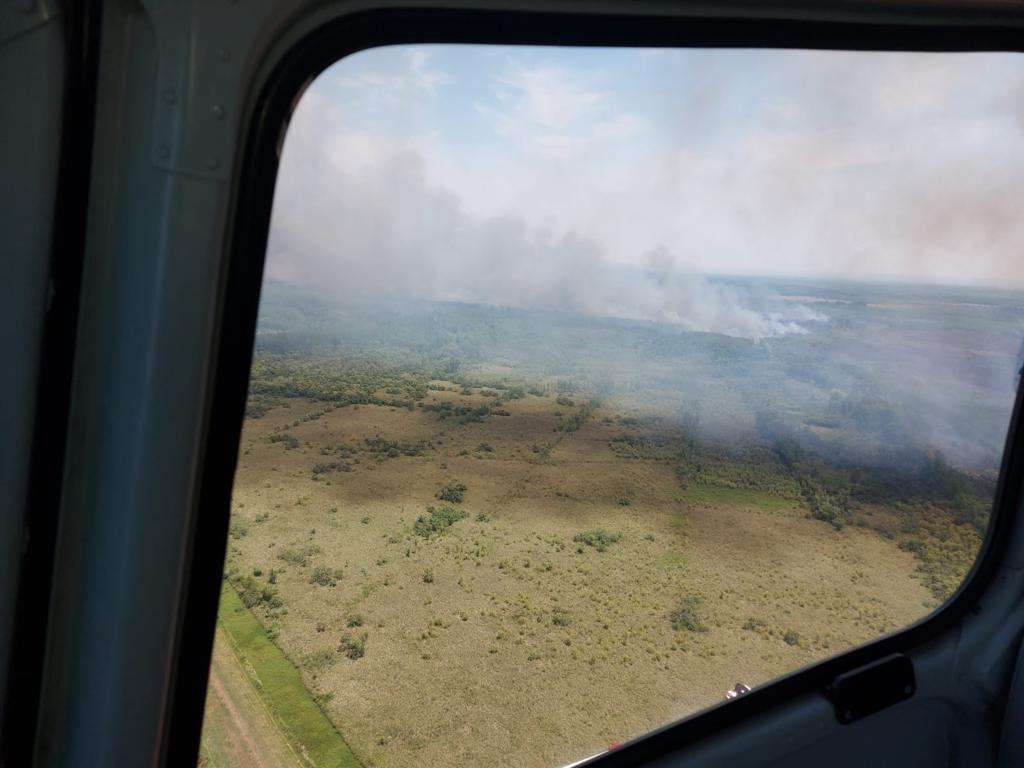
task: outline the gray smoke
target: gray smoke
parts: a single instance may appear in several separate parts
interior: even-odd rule
[[[455,193],[427,183],[420,154],[413,148],[394,148],[353,169],[330,156],[329,137],[319,134],[331,125],[315,112],[293,130],[281,168],[272,222],[268,259],[268,277],[314,288],[340,299],[408,298],[565,310],[587,315],[658,321],[697,331],[707,331],[754,339],[804,331],[803,322],[823,319],[822,315],[795,304],[784,314],[761,312],[735,290],[707,280],[702,274],[685,268],[667,247],[655,244],[643,257],[644,268],[621,266],[613,262],[597,242],[579,233],[532,225],[519,215],[478,218],[467,213]]]

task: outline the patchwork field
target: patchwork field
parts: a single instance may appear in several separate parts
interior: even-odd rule
[[[421,398],[404,406],[375,403],[339,406],[293,397],[246,420],[235,487],[226,578],[278,648],[296,665],[309,692],[364,766],[558,765],[586,756],[721,700],[735,682],[757,684],[907,624],[938,605],[937,574],[956,585],[981,541],[973,527],[948,523],[938,507],[933,527],[908,524],[908,505],[853,505],[844,526],[813,518],[817,496],[782,470],[752,483],[727,479],[711,455],[677,450],[686,437],[670,424],[634,416],[625,406],[547,392],[515,395],[435,378]]]

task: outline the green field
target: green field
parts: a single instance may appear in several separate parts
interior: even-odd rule
[[[251,687],[265,706],[269,718],[259,723],[252,736],[260,741],[253,754],[245,754],[245,746],[232,743],[232,733],[240,730],[238,723],[226,721],[241,708],[231,703],[224,714],[215,706],[210,705],[205,723],[201,763],[213,768],[240,764],[245,759],[256,759],[271,764],[330,766],[334,768],[362,768],[334,726],[321,710],[305,686],[297,669],[268,637],[263,627],[242,603],[234,589],[225,583],[222,589],[218,621],[218,642],[226,642],[227,649],[239,663],[237,668],[244,673],[244,680],[216,680],[212,683]],[[278,734],[290,749],[284,750],[274,743]],[[215,659],[214,676],[220,671]],[[244,698],[246,692],[241,690],[239,698]]]

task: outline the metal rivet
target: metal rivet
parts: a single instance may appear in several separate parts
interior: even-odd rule
[[[225,62],[229,62],[231,58],[231,51],[225,47],[220,49],[219,53],[219,57],[220,61]]]
[[[163,101],[168,104],[174,104],[176,100],[176,92],[172,89],[168,89],[163,92],[162,97]]]
[[[214,104],[212,108],[212,113],[215,118],[219,120],[224,118],[225,114],[225,110],[224,107],[218,104]]]
[[[170,155],[170,148],[166,144],[162,144],[158,146],[157,153],[159,158],[166,160]]]

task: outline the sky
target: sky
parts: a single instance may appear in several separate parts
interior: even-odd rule
[[[1018,214],[1024,168],[1024,68],[1020,54],[954,54],[720,50],[659,50],[427,45],[378,48],[348,56],[321,74],[300,99],[286,137],[275,198],[267,265],[268,277],[345,295],[403,297],[565,308],[585,313],[650,319],[747,337],[798,331],[813,311],[796,305],[787,318],[756,311],[707,274],[788,275],[1023,287],[1024,217]]]

